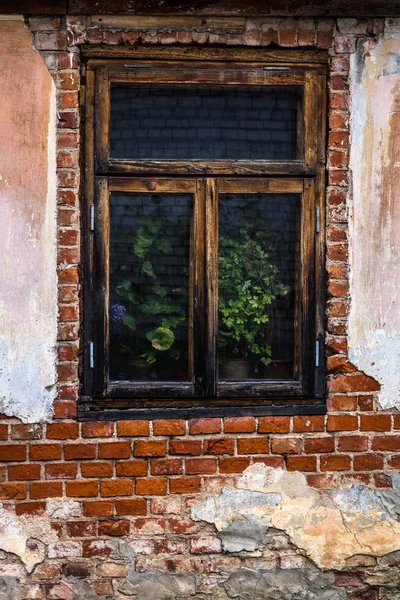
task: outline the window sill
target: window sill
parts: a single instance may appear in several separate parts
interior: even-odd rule
[[[322,415],[327,413],[326,404],[321,398],[283,399],[264,400],[259,398],[253,399],[241,399],[237,398],[229,401],[223,398],[216,399],[178,400],[162,400],[158,399],[140,400],[114,399],[94,399],[87,397],[82,397],[78,402],[78,421],[144,420],[182,418],[226,417],[245,416],[264,416],[273,415],[277,416],[294,415]]]

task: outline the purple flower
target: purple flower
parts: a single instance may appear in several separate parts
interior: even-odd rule
[[[111,305],[110,314],[110,320],[113,331],[118,335],[122,334],[124,329],[123,322],[123,318],[128,310],[122,305],[118,304]]]

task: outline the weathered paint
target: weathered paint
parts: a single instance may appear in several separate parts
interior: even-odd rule
[[[388,496],[387,492],[360,485],[347,488],[321,492],[308,486],[305,475],[299,472],[291,472],[267,467],[260,463],[248,468],[234,487],[225,487],[219,496],[211,497],[192,507],[192,518],[214,524],[219,531],[226,551],[248,550],[255,540],[255,526],[261,532],[269,526],[282,531],[290,536],[291,541],[313,561],[317,567],[324,569],[340,569],[345,567],[348,560],[357,555],[382,556],[400,549],[400,525],[393,510],[393,498]],[[229,545],[225,544],[225,537],[234,527],[239,533],[236,546],[232,547],[232,534],[228,539]],[[398,490],[394,489],[391,493],[397,495]]]
[[[0,74],[2,82],[0,124],[0,209],[1,221],[0,252],[0,412],[12,416],[17,416],[25,422],[37,422],[50,416],[56,381],[55,361],[57,288],[56,271],[56,188],[55,85],[39,53],[32,48],[32,36],[21,20],[0,19]]]
[[[351,161],[353,188],[353,198],[350,214],[350,255],[351,307],[349,319],[349,343],[350,359],[358,368],[376,379],[381,385],[380,403],[382,408],[400,408],[400,22],[389,20],[383,37],[375,42],[361,40],[352,61],[352,116]]]

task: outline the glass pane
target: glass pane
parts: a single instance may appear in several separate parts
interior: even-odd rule
[[[218,339],[220,380],[239,380],[294,379],[295,313],[296,262],[299,252],[296,232],[301,196],[292,194],[221,194],[219,198],[219,334]]]
[[[109,380],[150,381],[180,381],[189,379],[188,357],[189,257],[191,217],[193,199],[191,195],[175,194],[149,194],[116,192],[110,194],[110,309]]]
[[[178,159],[183,160],[200,159],[285,160],[298,158],[297,137],[299,102],[302,97],[302,87],[291,87],[192,85],[111,85],[110,154],[111,158],[130,159]]]

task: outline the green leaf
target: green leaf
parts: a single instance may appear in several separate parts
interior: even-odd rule
[[[149,277],[154,278],[156,277],[154,271],[152,264],[151,265],[150,261],[144,261],[142,265],[142,271],[149,276]]]
[[[155,244],[158,250],[159,250],[164,253],[172,252],[171,251],[172,248],[170,243],[169,240],[168,240],[164,238],[161,238],[157,240]]]
[[[159,327],[155,330],[149,332],[145,335],[155,349],[161,351],[165,351],[170,349],[175,340],[174,333],[169,329],[163,327]]]
[[[172,316],[162,319],[162,327],[167,328],[176,328],[179,324],[181,322],[185,320],[185,316],[181,315],[176,317]]]
[[[137,329],[137,322],[135,318],[133,316],[125,314],[122,320],[123,324],[124,324],[134,331]]]
[[[166,289],[157,282],[152,286],[152,290],[159,296],[163,298],[164,298],[167,292]]]

